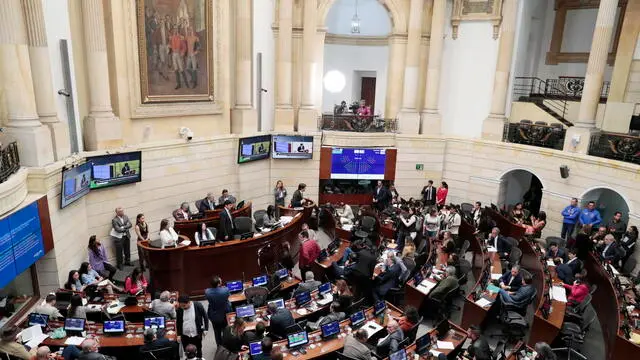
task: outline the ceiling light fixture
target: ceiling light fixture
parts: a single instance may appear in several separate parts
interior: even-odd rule
[[[358,0],[355,0],[355,12],[353,17],[351,21],[351,33],[355,34],[359,34],[360,32],[360,20],[358,16]]]

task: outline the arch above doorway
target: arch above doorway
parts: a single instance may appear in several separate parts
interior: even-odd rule
[[[407,23],[408,21],[404,7],[399,0],[376,0],[389,12],[392,25],[392,34],[401,34],[407,32]],[[325,27],[326,18],[332,6],[336,0],[319,0],[318,9],[318,27]]]
[[[542,200],[544,185],[538,176],[531,170],[523,168],[512,168],[501,174],[499,178],[500,182],[498,196],[498,206],[508,209],[512,206],[518,203],[523,203],[524,208],[528,210],[535,215],[539,212]]]
[[[623,194],[617,190],[607,186],[595,186],[584,191],[579,198],[581,207],[583,207],[590,201],[596,201],[596,208],[600,211],[603,222],[604,223],[608,222],[616,211],[622,212],[622,216],[623,221],[628,222],[630,214],[633,213],[632,202]]]

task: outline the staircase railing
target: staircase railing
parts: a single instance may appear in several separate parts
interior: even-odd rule
[[[0,183],[6,181],[9,177],[20,169],[20,164],[18,150],[18,146],[16,141],[13,141],[7,144],[0,143]]]
[[[579,101],[582,96],[583,88],[584,90],[585,77],[560,76],[558,79],[547,79],[548,90],[547,95],[551,96],[572,98],[574,100]],[[610,88],[610,82],[606,80],[603,84],[600,97],[603,99],[607,99]]]
[[[565,118],[568,111],[568,107],[567,100],[568,94],[547,81],[536,77],[516,77],[514,82],[513,93],[514,100],[519,101],[524,101],[533,102],[543,107],[546,107],[559,116],[559,120],[569,127],[574,125]],[[557,96],[563,93],[565,97]],[[552,96],[548,94],[559,94]]]

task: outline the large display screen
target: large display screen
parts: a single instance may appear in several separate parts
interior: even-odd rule
[[[16,277],[28,268],[45,254],[37,202],[35,202],[7,217],[0,220],[0,288],[4,287]]]
[[[72,168],[64,169],[62,173],[61,207],[64,208],[89,193],[90,189],[91,173],[91,163],[88,162]]]
[[[257,160],[267,159],[269,156],[271,144],[271,135],[265,135],[263,136],[257,136],[239,139],[238,162],[239,164]]]
[[[87,163],[91,163],[91,173],[92,177],[90,183],[90,189],[95,189],[138,182],[141,182],[141,152],[135,152],[114,154],[92,157],[87,157]]]
[[[386,158],[385,149],[369,149],[347,148],[332,148],[331,179],[345,179],[368,180],[384,180]]]
[[[272,157],[275,159],[312,159],[313,153],[313,136],[299,136],[273,135],[273,152]]]

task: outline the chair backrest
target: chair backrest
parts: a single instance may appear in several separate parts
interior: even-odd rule
[[[264,218],[263,218],[266,213],[266,210],[258,210],[253,212],[253,217],[255,221],[255,226],[258,227],[263,227],[264,225]]]
[[[217,237],[217,233],[218,229],[214,227],[208,227],[207,229],[211,232],[215,239]]]
[[[363,297],[358,300],[353,302],[346,311],[348,316],[360,310],[364,303],[365,299],[365,297]]]
[[[512,249],[515,248],[517,248],[519,245],[519,241],[516,239],[512,237],[506,237],[505,239],[510,245]]]
[[[469,203],[461,203],[460,206],[461,211],[464,212],[469,212],[469,213],[473,211],[473,205]]]
[[[253,305],[257,308],[265,305],[268,297],[269,292],[268,288],[260,286],[254,286],[248,288],[244,290],[244,293],[248,303]]]
[[[409,345],[410,341],[411,340],[407,337],[405,337],[398,345],[398,349],[404,348]]]
[[[452,302],[454,297],[457,295],[458,295],[459,289],[461,287],[457,286],[456,287],[450,290],[445,296],[445,303],[447,303],[447,304]]]
[[[199,212],[200,206],[202,202],[202,199],[200,199],[195,201],[195,209],[192,210],[197,211]]]
[[[165,348],[156,349],[148,351],[142,351],[142,356],[144,360],[178,360],[179,358],[178,347],[163,347]]]
[[[517,247],[513,247],[511,250],[509,257],[509,262],[511,266],[518,264],[519,264],[523,254],[522,250],[521,250]]]
[[[596,318],[596,314],[595,310],[587,310],[583,319],[581,327],[582,331],[585,333],[589,330],[591,326],[594,322]]]
[[[578,314],[583,314],[588,307],[592,300],[592,296],[591,294],[587,294],[582,302],[577,306],[575,308],[574,312]]]
[[[358,360],[358,359],[345,355],[341,352],[336,352],[337,358],[341,360]]]
[[[376,218],[369,216],[362,216],[360,220],[360,224],[363,230],[370,232],[374,230],[376,222]]]
[[[625,274],[630,274],[635,268],[637,264],[637,261],[635,257],[629,257],[625,263],[622,269],[622,273]]]
[[[532,124],[532,121],[527,119],[523,119],[519,121],[521,122],[519,123],[524,124]]]
[[[242,234],[246,233],[254,231],[253,230],[253,223],[250,217],[235,217],[234,220],[236,231],[237,233]]]
[[[465,259],[461,259],[460,262],[460,270],[461,274],[458,275],[464,274],[468,274],[468,272],[470,272],[472,268],[473,267],[469,261]]]
[[[257,252],[258,264],[260,269],[265,269],[266,272],[271,273],[275,271],[278,265],[277,246],[273,243],[269,243],[264,246],[258,249]]]

